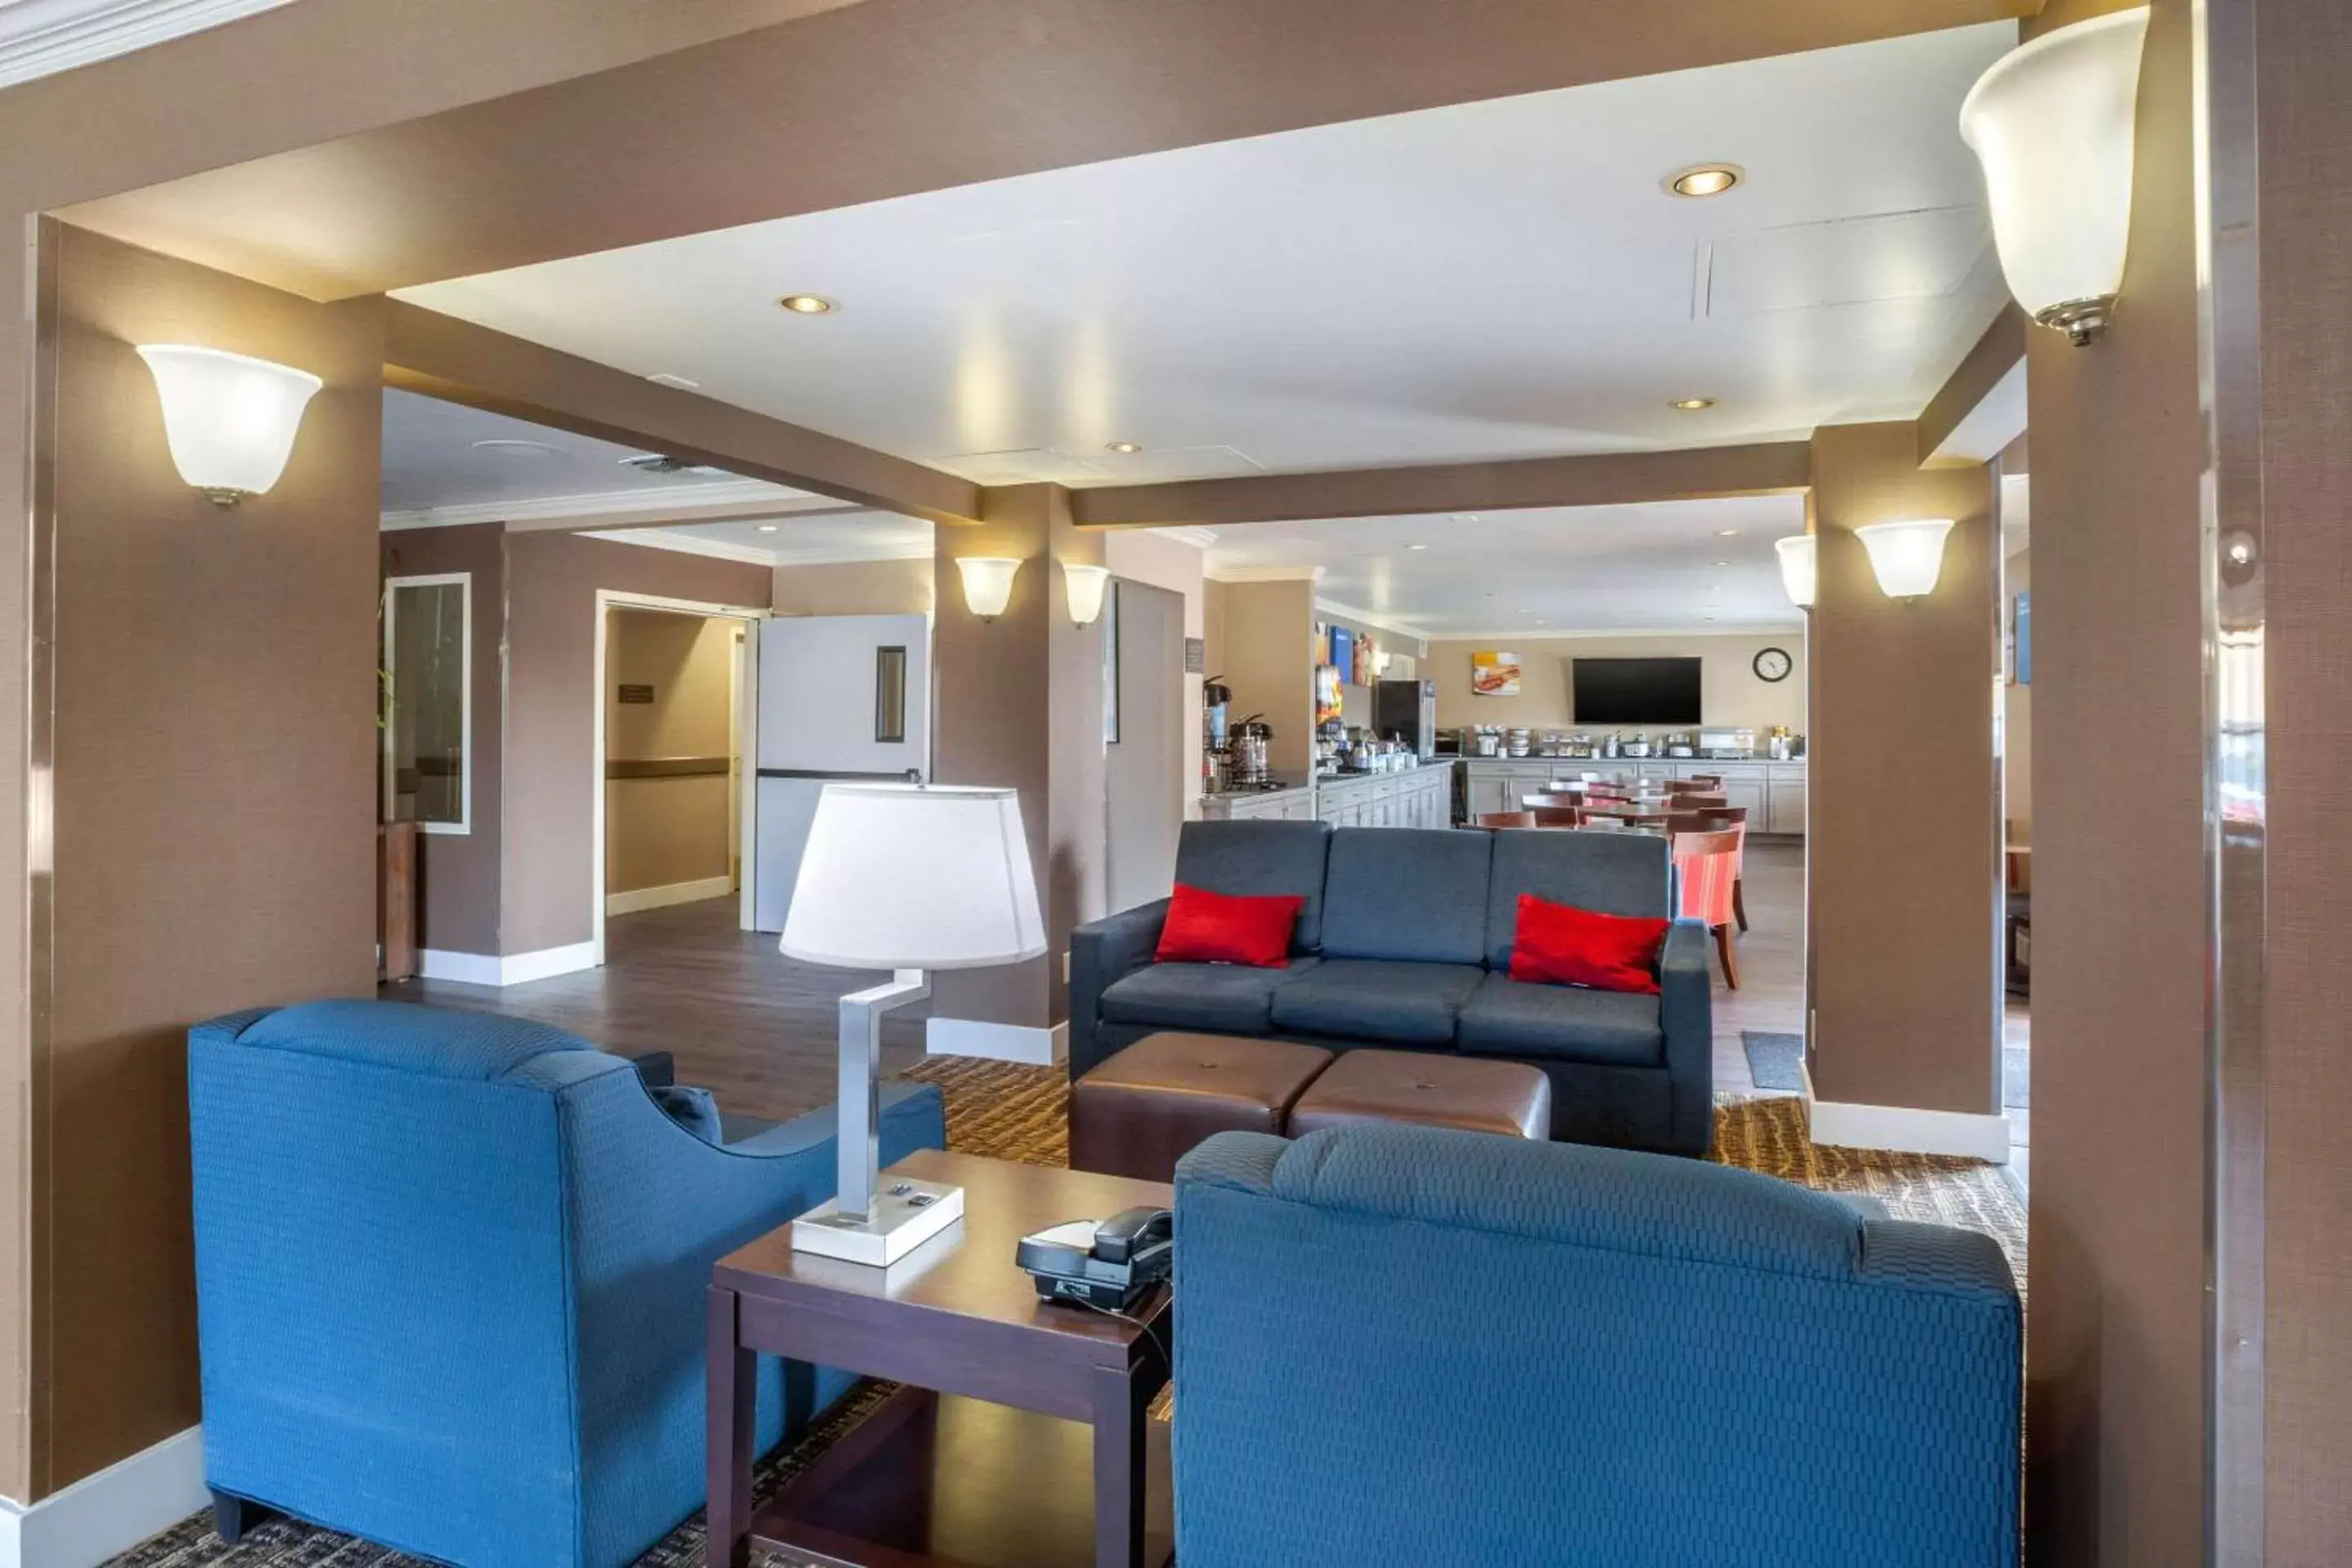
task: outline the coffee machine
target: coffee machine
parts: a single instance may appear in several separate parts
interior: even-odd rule
[[[1269,743],[1274,732],[1260,714],[1254,714],[1232,728],[1229,748],[1231,766],[1230,786],[1235,789],[1265,789],[1272,782],[1269,757]]]
[[[1205,795],[1222,793],[1230,787],[1232,766],[1228,731],[1228,716],[1232,693],[1217,678],[1212,678],[1203,684],[1202,791]]]

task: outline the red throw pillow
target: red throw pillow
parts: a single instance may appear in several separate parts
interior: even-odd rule
[[[1293,928],[1306,900],[1299,896],[1234,896],[1181,884],[1174,888],[1156,955],[1157,962],[1222,963],[1260,967],[1285,967]]]
[[[1510,978],[1521,982],[1573,985],[1609,991],[1656,994],[1662,990],[1656,973],[1657,957],[1671,923],[1668,920],[1615,916],[1551,902],[1523,893],[1517,902],[1517,920],[1509,968]]]

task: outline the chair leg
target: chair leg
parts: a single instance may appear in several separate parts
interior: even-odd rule
[[[1734,887],[1733,908],[1738,930],[1745,933],[1749,928],[1749,923],[1744,909],[1744,879],[1736,878]]]
[[[234,1545],[268,1516],[268,1510],[252,1500],[215,1489],[211,1493],[213,1499],[215,1533],[224,1544]]]
[[[1729,924],[1712,927],[1727,987],[1736,990],[1739,988],[1739,984],[1732,932]]]

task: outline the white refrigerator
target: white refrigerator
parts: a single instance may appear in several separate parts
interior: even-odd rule
[[[775,617],[758,624],[752,927],[762,933],[782,931],[816,802],[828,780],[927,781],[929,768],[931,668],[929,618],[923,615]]]

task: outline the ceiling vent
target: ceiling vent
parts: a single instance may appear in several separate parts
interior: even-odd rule
[[[709,477],[730,477],[730,470],[709,465],[693,463],[675,457],[660,454],[639,454],[620,459],[621,465],[643,473],[654,475],[673,475],[681,473]]]

